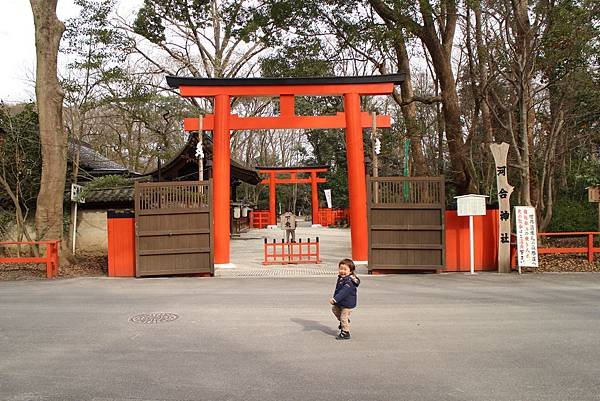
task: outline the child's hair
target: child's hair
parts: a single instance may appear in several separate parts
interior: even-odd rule
[[[350,259],[347,258],[343,259],[339,262],[338,267],[341,265],[345,265],[349,267],[351,274],[354,274],[355,272],[355,267],[356,269],[354,262]]]

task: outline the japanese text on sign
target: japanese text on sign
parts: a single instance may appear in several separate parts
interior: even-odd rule
[[[531,207],[515,207],[517,241],[518,263],[520,267],[538,267],[538,257],[537,238],[536,219],[535,208]]]

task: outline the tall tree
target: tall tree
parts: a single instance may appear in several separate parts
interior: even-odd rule
[[[59,45],[65,26],[57,17],[56,12],[57,0],[30,0],[35,27],[36,63],[36,83],[35,87],[39,118],[42,166],[40,189],[37,199],[36,218],[36,233],[38,239],[46,238],[59,240],[63,238],[63,203],[67,162],[67,136],[64,129],[62,117],[64,93],[60,85],[57,75],[57,62]]]
[[[332,66],[326,75],[342,74],[349,75],[356,74],[356,70],[362,69],[364,74],[371,74],[376,71],[381,74],[396,72],[404,73],[406,78],[400,86],[400,90],[394,89],[392,98],[401,108],[404,123],[392,146],[400,148],[404,138],[410,138],[412,170],[415,175],[425,175],[429,173],[422,146],[424,130],[419,125],[416,118],[417,102],[425,101],[430,102],[431,98],[416,96],[413,90],[406,35],[402,29],[396,31],[391,24],[382,20],[364,0],[307,0],[300,2],[293,0],[270,0],[257,7],[257,13],[262,13],[264,21],[270,20],[272,24],[285,33],[284,37],[293,37],[283,45],[279,53],[306,60],[304,53],[297,51],[293,53],[285,49],[298,48],[298,43],[312,44],[313,49],[317,43],[321,47],[320,60],[315,60],[314,54],[306,62],[310,63],[329,62]],[[368,109],[379,112],[377,108]],[[370,108],[376,106],[369,103]]]
[[[477,193],[478,185],[474,172],[468,160],[468,155],[463,136],[460,105],[453,68],[452,52],[458,16],[456,0],[441,0],[437,2],[429,0],[420,0],[417,7],[414,2],[379,0],[368,0],[371,5],[384,21],[391,25],[392,29],[399,30],[405,29],[422,41],[431,57],[436,76],[441,88],[442,108],[443,113],[453,179],[459,193]]]
[[[38,119],[34,103],[25,105],[22,111],[16,112],[0,104],[0,211],[6,206],[7,210],[14,211],[14,220],[16,228],[16,241],[22,241],[24,236],[30,242],[32,239],[25,223],[30,210],[34,209],[40,181],[41,164]],[[12,201],[7,204],[2,203],[8,199]],[[5,234],[0,227],[0,236]]]
[[[243,76],[249,73],[249,64],[255,60],[255,56],[265,50],[267,37],[273,39],[265,29],[258,29],[252,20],[251,15],[246,2],[234,0],[176,0],[167,2],[160,0],[144,0],[143,6],[139,10],[133,23],[121,21],[120,26],[131,39],[131,51],[140,56],[155,68],[156,73],[163,74],[218,78]],[[149,51],[142,38],[152,44],[152,51]]]
[[[543,151],[533,151],[537,166],[536,205],[542,231],[549,225],[552,218],[558,188],[562,187],[556,173],[565,163],[570,152],[590,142],[584,138],[592,133],[587,130],[582,135],[570,129],[581,116],[573,106],[585,105],[577,97],[589,90],[594,81],[590,72],[593,68],[589,60],[593,59],[594,49],[600,28],[597,23],[599,7],[595,2],[572,0],[554,0],[544,4],[545,23],[540,40],[541,44],[537,64],[546,84],[536,114],[536,119],[539,123],[541,136],[535,143]],[[567,177],[562,177],[563,183]]]

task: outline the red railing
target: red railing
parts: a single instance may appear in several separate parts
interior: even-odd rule
[[[319,238],[317,237],[315,241],[311,241],[310,238],[306,242],[302,242],[302,238],[297,242],[277,242],[274,239],[272,243],[267,242],[267,239],[264,240],[264,258],[263,265],[280,264],[316,263],[320,263],[320,257]]]
[[[269,224],[269,216],[270,214],[268,210],[256,210],[254,211],[250,211],[250,226],[253,228],[266,228]]]
[[[587,247],[540,247],[538,243],[538,254],[552,254],[575,253],[586,253],[588,258],[588,262],[593,262],[594,258],[594,253],[600,253],[600,248],[594,246],[594,235],[600,235],[600,232],[554,232],[550,233],[537,233],[538,237],[587,237]],[[511,265],[516,268],[517,262],[516,244],[511,244]],[[513,234],[513,242],[516,238]]]
[[[319,209],[318,214],[319,212],[318,221],[322,226],[331,226],[339,224],[343,219],[349,220],[349,216],[348,209],[333,209],[326,208],[322,209]]]
[[[46,263],[46,272],[47,278],[55,278],[58,273],[58,244],[60,241],[57,240],[53,241],[45,241],[23,242],[0,242],[0,246],[21,245],[46,245],[45,256],[35,257],[0,257],[0,263]]]

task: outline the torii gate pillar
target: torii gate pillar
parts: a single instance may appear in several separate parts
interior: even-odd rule
[[[360,96],[356,93],[348,93],[344,95],[344,108],[346,119],[346,142],[350,215],[352,248],[352,258],[355,262],[364,263],[368,260],[368,235],[367,214],[366,181],[362,129],[360,122]]]
[[[318,211],[319,209],[318,200],[317,173],[313,171],[311,174],[311,200],[312,222],[313,225],[320,224],[319,216]]]
[[[227,95],[215,95],[215,111],[213,145],[213,194],[214,228],[214,247],[215,263],[222,264],[228,264],[230,261],[229,254],[230,200],[230,131],[229,127],[230,109],[230,97]]]

